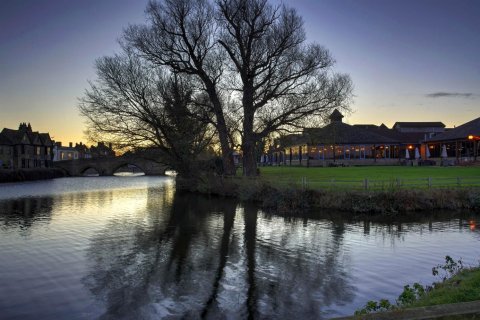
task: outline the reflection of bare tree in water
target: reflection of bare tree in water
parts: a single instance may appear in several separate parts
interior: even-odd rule
[[[92,263],[91,274],[83,280],[94,294],[100,297],[106,302],[107,308],[104,318],[136,317],[145,312],[145,317],[156,313],[166,314],[172,310],[163,310],[164,306],[160,306],[160,310],[153,310],[147,305],[162,300],[177,302],[185,297],[191,296],[183,307],[179,304],[175,306],[180,313],[194,312],[195,306],[204,304],[208,299],[215,300],[216,292],[209,299],[205,287],[209,288],[212,281],[217,287],[221,276],[212,277],[211,271],[218,255],[217,251],[209,250],[208,246],[215,247],[216,242],[207,225],[214,211],[224,215],[224,233],[220,247],[220,260],[217,274],[221,274],[227,258],[229,236],[225,235],[231,228],[236,206],[234,202],[213,201],[194,195],[176,195],[171,206],[148,206],[147,213],[154,216],[148,216],[148,226],[128,227],[136,223],[114,221],[98,235],[92,243],[88,256]],[[223,218],[217,214],[212,216],[217,219]],[[194,304],[188,307],[189,302]]]
[[[318,226],[314,221],[310,221],[308,229],[304,229],[305,221],[299,220],[291,220],[289,229],[280,229],[275,226],[284,222],[274,218],[268,223],[257,227],[256,263],[255,282],[256,291],[254,296],[257,300],[257,313],[262,317],[275,316],[281,318],[321,318],[327,314],[328,306],[345,304],[353,299],[353,288],[349,283],[350,279],[345,269],[345,262],[341,259],[343,255],[342,251],[343,235],[345,231],[344,224],[335,222],[328,225]],[[306,231],[311,234],[305,238]]]
[[[247,281],[248,285],[247,298],[247,303],[248,319],[254,319],[257,315],[257,294],[255,270],[256,270],[256,259],[255,254],[257,231],[256,233],[257,223],[257,209],[247,204],[244,209],[245,232],[244,236],[245,240],[246,253],[247,265]]]
[[[270,317],[323,317],[326,306],[348,302],[353,295],[341,255],[343,235],[345,230],[343,223],[317,224],[312,224],[304,219],[284,221],[279,217],[266,217],[251,205],[245,205],[243,212],[243,221],[235,219],[237,204],[233,201],[203,198],[196,195],[175,195],[172,203],[157,200],[158,194],[152,194],[145,213],[138,214],[139,220],[114,220],[95,237],[89,249],[90,273],[84,280],[87,288],[107,305],[102,318],[157,318],[162,317],[217,318],[228,314],[250,319]]]
[[[234,224],[235,210],[236,204],[232,203],[230,204],[234,206],[229,210],[224,212],[224,217],[223,230],[220,248],[219,253],[219,263],[216,272],[214,282],[212,288],[212,292],[209,297],[203,309],[201,314],[202,318],[206,318],[213,304],[217,298],[221,279],[224,273],[224,270],[227,263],[231,238],[231,234]]]
[[[50,222],[54,199],[53,197],[39,197],[31,198],[25,198],[4,200],[0,201],[0,227],[4,227],[9,229],[18,228],[23,231],[26,231],[36,224]]]

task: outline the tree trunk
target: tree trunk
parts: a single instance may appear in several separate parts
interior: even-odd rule
[[[242,100],[244,112],[243,131],[242,152],[243,150],[243,172],[244,176],[257,176],[257,165],[255,153],[256,139],[253,126],[254,124],[253,91],[253,85],[249,84],[244,86],[243,98]]]
[[[257,163],[255,153],[255,143],[252,138],[248,138],[244,136],[244,140],[242,145],[243,157],[243,172],[244,176],[256,176],[257,174]]]
[[[234,164],[232,148],[230,146],[228,138],[228,130],[224,116],[222,106],[217,94],[215,86],[212,82],[207,76],[203,76],[202,79],[206,86],[206,90],[213,105],[213,109],[215,113],[216,119],[216,128],[218,132],[221,148],[222,153],[223,171],[224,175],[235,175],[236,169]]]
[[[231,149],[228,143],[228,140],[224,134],[222,138],[222,136],[219,131],[219,133],[222,152],[222,156],[223,170],[225,175],[231,175],[231,176],[235,175],[236,171],[236,170],[233,158],[233,154]],[[224,140],[223,142],[221,141]]]

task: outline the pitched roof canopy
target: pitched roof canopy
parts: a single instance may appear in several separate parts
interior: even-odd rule
[[[468,139],[468,135],[480,136],[480,117],[466,123],[452,129],[439,134],[427,140],[430,141],[438,141],[457,140],[461,140]]]
[[[310,141],[314,143],[357,144],[386,144],[390,143],[395,144],[400,142],[399,140],[383,135],[379,129],[371,130],[373,129],[366,129],[346,124],[342,122],[333,122],[322,128],[305,129],[305,133]]]
[[[395,125],[394,123],[393,128],[401,127],[402,128],[419,128],[434,127],[438,127],[445,128],[445,124],[444,124],[441,122],[395,122]]]

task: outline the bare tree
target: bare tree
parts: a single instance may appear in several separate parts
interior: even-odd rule
[[[181,175],[190,175],[192,171],[192,166],[198,155],[205,150],[210,143],[214,133],[212,129],[197,118],[203,115],[194,102],[194,91],[188,76],[173,74],[154,67],[134,54],[127,47],[124,54],[101,58],[96,63],[97,75],[98,79],[92,83],[90,88],[80,100],[80,113],[87,118],[90,133],[98,135],[124,149],[154,147],[161,151],[163,161],[168,161]]]
[[[166,0],[161,2],[150,2],[147,8],[147,12],[150,18],[150,26],[132,26],[125,32],[125,37],[130,44],[143,54],[145,58],[157,65],[169,67],[175,72],[196,76],[201,87],[209,98],[209,102],[202,105],[206,114],[212,114],[211,123],[216,128],[222,152],[224,170],[226,174],[235,174],[235,169],[232,156],[232,146],[224,110],[225,109],[219,84],[224,74],[224,58],[221,51],[217,47],[216,42],[217,26],[215,22],[214,9],[209,0]]]
[[[240,137],[243,154],[244,174],[248,176],[256,175],[256,145],[266,137],[279,131],[303,127],[311,121],[318,120],[335,108],[347,108],[352,89],[350,78],[346,75],[335,74],[332,70],[335,61],[326,49],[316,44],[307,43],[302,19],[295,10],[284,5],[274,6],[266,0],[164,0],[157,2],[150,2],[147,11],[150,21],[148,25],[129,27],[124,38],[154,65],[166,66],[177,72],[195,77],[199,86],[209,98],[209,102],[202,105],[205,114],[214,115],[209,121],[217,130],[223,156],[226,173],[234,173],[231,155],[235,133]],[[240,105],[240,109],[229,110],[226,100],[234,100],[233,105]]]
[[[232,68],[236,73],[239,84],[236,89],[242,101],[243,113],[242,148],[244,159],[244,174],[248,176],[256,174],[256,166],[255,145],[264,138],[273,132],[291,127],[300,126],[315,117],[320,117],[335,107],[346,107],[345,103],[351,94],[351,82],[347,75],[332,75],[333,59],[327,50],[316,44],[307,44],[302,19],[295,10],[282,5],[274,7],[266,0],[217,0],[218,13],[217,17],[222,32],[218,41],[227,53],[232,63]]]

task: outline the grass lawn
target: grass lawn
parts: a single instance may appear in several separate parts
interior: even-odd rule
[[[364,308],[357,310],[354,314],[359,316],[377,312],[393,311],[399,315],[402,310],[407,311],[413,308],[426,307],[438,305],[452,304],[465,302],[480,301],[480,268],[476,267],[456,271],[457,273],[451,277],[438,283],[434,283],[430,290],[416,283],[412,286],[405,286],[403,292],[393,304],[390,301],[383,299],[379,301],[369,301]],[[459,316],[457,317],[442,317],[437,319],[465,319]],[[391,317],[372,317],[371,319],[388,319]],[[458,312],[465,311],[467,314],[469,310],[457,310]],[[416,319],[421,314],[416,314]],[[404,314],[406,319],[408,314]],[[467,319],[477,319],[470,317]],[[400,317],[392,317],[396,319]],[[424,316],[429,315],[425,313]]]
[[[480,300],[480,270],[478,267],[473,269],[469,269],[462,271],[458,274],[444,282],[436,285],[435,289],[428,293],[408,307],[419,307],[436,305],[471,301]]]
[[[416,166],[412,167],[402,166],[373,166],[351,167],[290,167],[287,166],[283,167],[260,167],[261,178],[274,183],[299,183],[305,177],[311,187],[318,187],[330,185],[334,183],[338,185],[353,186],[361,187],[364,180],[368,179],[371,186],[382,185],[395,184],[398,178],[401,180],[403,185],[417,185],[427,187],[429,182],[427,180],[430,176],[432,186],[449,185],[457,185],[459,181],[464,185],[480,185],[480,166],[464,167],[441,167],[437,166],[429,167],[422,167]]]

